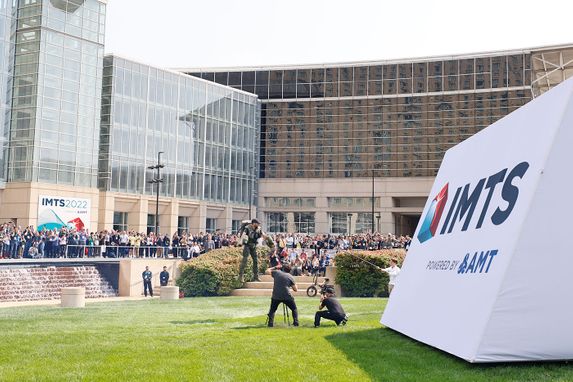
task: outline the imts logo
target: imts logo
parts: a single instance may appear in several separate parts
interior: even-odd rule
[[[482,209],[475,225],[475,229],[480,229],[486,219],[494,192],[499,183],[503,183],[500,196],[508,205],[503,209],[498,205],[489,218],[494,225],[499,225],[506,221],[512,212],[517,202],[519,195],[519,188],[513,182],[515,178],[523,178],[529,167],[529,162],[521,162],[508,172],[508,167],[486,178],[481,178],[471,190],[471,182],[457,189],[439,233],[440,235],[452,233],[457,222],[463,221],[461,231],[467,231],[472,221],[476,207],[481,198],[483,190],[487,190]],[[448,185],[447,183],[432,202],[423,222],[417,237],[421,244],[436,235],[437,230],[447,198],[447,191]],[[439,204],[443,201],[442,206]]]
[[[426,215],[419,233],[417,237],[421,243],[433,237],[436,233],[438,226],[440,220],[447,201],[448,193],[448,183],[447,183],[433,200]]]
[[[65,199],[53,198],[42,198],[41,201],[41,205],[44,206],[63,207],[65,206]]]

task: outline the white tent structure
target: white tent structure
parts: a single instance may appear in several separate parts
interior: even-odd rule
[[[492,362],[573,359],[573,251],[571,219],[573,212],[573,79],[570,79],[451,149],[446,153],[395,288],[381,320],[382,324],[415,339],[472,362]]]

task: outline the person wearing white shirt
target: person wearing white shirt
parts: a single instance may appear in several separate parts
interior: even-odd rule
[[[291,235],[287,236],[286,240],[286,244],[287,248],[294,248],[294,239]]]
[[[392,259],[390,261],[390,267],[385,268],[381,270],[389,275],[388,290],[388,291],[390,295],[396,283],[396,280],[400,272],[400,268],[397,265],[397,264],[396,260]]]
[[[195,242],[191,248],[191,257],[198,257],[200,254],[201,249],[199,245]]]

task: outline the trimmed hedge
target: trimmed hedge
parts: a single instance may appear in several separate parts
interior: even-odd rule
[[[181,265],[181,274],[176,283],[183,292],[186,297],[195,296],[220,296],[229,295],[232,290],[242,286],[238,279],[239,268],[242,257],[242,247],[228,247],[210,251]],[[257,253],[259,260],[259,273],[264,273],[268,267],[268,253],[269,249],[266,247],[257,247]],[[253,278],[252,269],[252,261],[249,255],[249,260],[245,272],[245,280],[249,281]]]
[[[388,296],[388,290],[387,285],[389,280],[387,274],[375,268],[362,260],[365,260],[379,267],[384,268],[388,267],[392,258],[396,259],[400,268],[405,257],[406,253],[404,249],[388,249],[390,250],[372,251],[361,251],[357,250],[341,252],[335,257],[335,261],[337,270],[336,279],[336,283],[340,285],[344,296],[353,297],[361,297]]]

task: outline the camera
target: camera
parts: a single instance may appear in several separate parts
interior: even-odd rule
[[[324,282],[320,285],[320,294],[323,296],[327,294],[328,293],[335,294],[334,285],[332,285],[328,284],[329,280],[328,278],[325,278]]]

